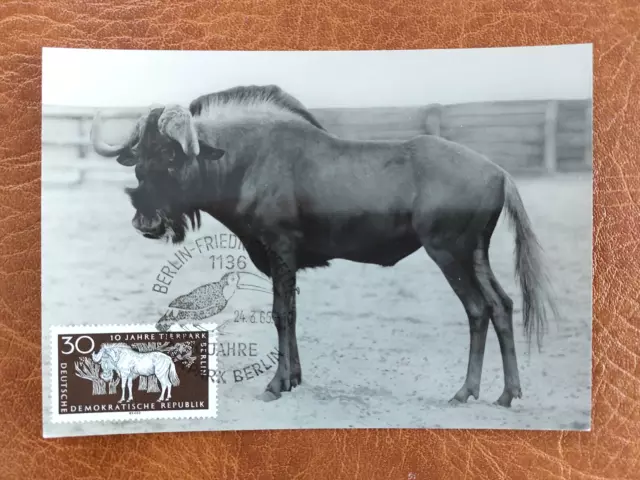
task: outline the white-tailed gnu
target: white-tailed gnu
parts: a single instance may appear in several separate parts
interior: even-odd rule
[[[161,352],[148,352],[142,353],[134,350],[126,343],[104,343],[98,352],[92,352],[92,358],[95,363],[99,363],[101,368],[100,377],[106,382],[112,381],[115,370],[121,380],[122,395],[118,403],[124,402],[127,386],[129,390],[128,402],[133,402],[133,382],[137,377],[155,375],[161,387],[161,392],[157,402],[171,399],[171,388],[181,384],[171,357]]]
[[[238,87],[196,98],[188,109],[177,106],[157,107],[141,118],[128,140],[120,145],[108,145],[99,138],[100,117],[95,117],[93,143],[97,153],[116,158],[121,165],[134,166],[139,186],[128,190],[135,212],[132,225],[147,238],[168,238],[179,244],[185,237],[188,219],[196,229],[202,211],[216,218],[241,240],[255,266],[273,280],[273,316],[278,335],[279,363],[274,377],[268,385],[263,398],[274,399],[302,382],[296,335],[296,272],[304,268],[326,267],[333,258],[391,267],[422,247],[439,267],[466,310],[470,328],[470,351],[466,380],[451,402],[466,402],[471,395],[478,399],[488,324],[491,320],[499,338],[506,384],[497,404],[508,407],[521,393],[512,322],[513,304],[490,269],[488,244],[503,209],[515,228],[515,261],[523,296],[524,329],[529,342],[535,333],[539,344],[548,314],[556,314],[542,266],[541,250],[513,179],[507,172],[476,151],[437,136],[421,135],[406,141],[358,141],[342,139],[326,131],[300,102],[275,86]],[[427,291],[425,285],[415,285],[416,290]]]

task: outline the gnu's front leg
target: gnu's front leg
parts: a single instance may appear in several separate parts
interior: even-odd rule
[[[301,383],[301,371],[296,338],[296,277],[295,256],[292,244],[286,240],[280,239],[270,254],[270,263],[273,285],[273,317],[278,336],[278,348],[279,354],[278,365],[275,375],[267,387],[262,398],[267,401],[274,400],[280,397],[282,391],[289,391]]]
[[[127,400],[127,402],[133,402],[133,393],[132,395],[133,389],[133,376],[130,375],[127,380],[127,382],[129,390],[129,397]]]
[[[121,399],[117,402],[122,404],[125,400],[127,384],[128,375],[124,375],[122,371],[119,373],[121,380],[121,388],[122,392]]]

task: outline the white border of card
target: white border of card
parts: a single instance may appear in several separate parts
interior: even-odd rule
[[[448,428],[589,430],[591,425],[592,227],[592,44],[444,50],[282,52],[43,49],[42,176],[43,436],[49,437],[180,431],[345,428]],[[59,415],[54,337],[59,332],[117,332],[185,332],[192,328],[209,330],[209,408],[205,410],[110,412]],[[134,391],[142,391],[151,366],[120,366]],[[159,402],[177,385],[165,378],[166,357],[158,346],[154,367],[164,381]],[[92,351],[91,378],[110,379],[111,364]]]

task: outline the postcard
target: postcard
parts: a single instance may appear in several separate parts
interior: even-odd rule
[[[350,428],[589,430],[591,425],[592,119],[592,48],[591,44],[509,48],[387,51],[147,51],[44,48],[43,53],[42,110],[42,352],[43,436],[58,437],[154,432]]]

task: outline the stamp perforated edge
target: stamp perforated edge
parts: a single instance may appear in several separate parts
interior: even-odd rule
[[[124,423],[160,420],[177,420],[194,419],[217,418],[217,383],[207,378],[208,388],[208,406],[207,410],[189,411],[142,411],[136,415],[131,415],[127,412],[101,413],[84,413],[60,415],[58,411],[59,401],[58,390],[58,351],[55,344],[59,334],[70,333],[92,333],[96,334],[107,333],[136,333],[154,330],[154,326],[149,324],[108,324],[73,325],[60,325],[52,326],[47,330],[46,348],[50,349],[48,356],[51,362],[49,381],[51,382],[48,394],[50,402],[48,413],[51,423],[56,424],[95,423],[97,422],[108,423]],[[204,329],[208,331],[208,344],[215,343],[217,334],[215,323],[198,324],[199,329]],[[217,356],[208,354],[209,369],[217,370]],[[195,327],[182,329],[186,332],[190,330],[199,330]]]

